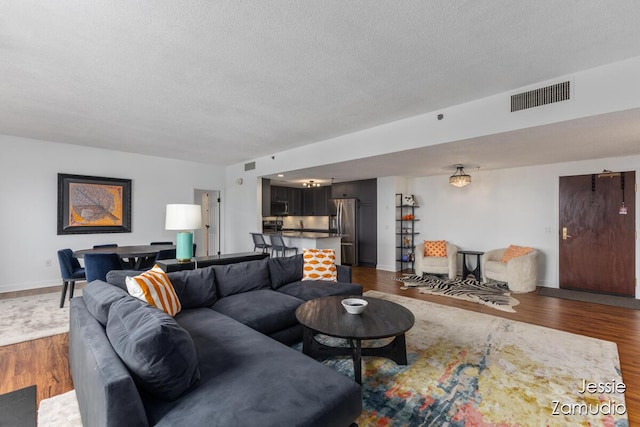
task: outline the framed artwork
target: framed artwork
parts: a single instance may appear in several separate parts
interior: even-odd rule
[[[131,232],[131,179],[122,179],[64,174],[58,174],[58,221],[57,234],[122,233]]]

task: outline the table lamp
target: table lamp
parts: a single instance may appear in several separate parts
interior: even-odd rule
[[[192,230],[201,228],[202,224],[201,213],[201,206],[194,204],[168,204],[166,208],[166,215],[165,230],[178,230],[176,244],[176,257],[179,262],[189,262],[193,256],[193,235]]]

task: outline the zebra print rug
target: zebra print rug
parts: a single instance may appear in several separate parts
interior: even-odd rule
[[[473,279],[454,279],[456,280],[445,279],[432,275],[426,275],[422,277],[415,275],[408,275],[406,274],[401,277],[394,277],[394,279],[403,283],[402,289],[417,288],[420,293],[430,294],[450,297],[473,302],[488,306],[502,311],[511,312],[515,312],[514,306],[518,305],[519,301],[512,297],[506,283],[499,282],[483,283],[477,281]]]

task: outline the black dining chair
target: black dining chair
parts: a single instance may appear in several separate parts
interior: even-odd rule
[[[105,248],[109,248],[118,247],[118,244],[103,244],[99,245],[94,245],[93,247],[94,249]]]
[[[106,274],[112,270],[123,270],[124,268],[119,256],[114,253],[88,253],[84,255],[85,270],[87,283],[96,280],[106,281]]]
[[[263,234],[259,233],[250,233],[252,237],[254,244],[254,251],[256,251],[256,249],[262,249],[262,253],[267,253],[271,247],[271,245],[266,243]]]
[[[176,257],[176,249],[167,249],[163,250],[159,250],[155,258],[155,261],[171,259],[175,259]]]
[[[74,257],[72,249],[62,249],[57,252],[63,283],[63,285],[60,303],[60,308],[64,307],[65,298],[68,287],[69,289],[69,300],[73,297],[74,290],[76,281],[81,281],[86,280],[85,269],[80,264],[77,258]]]
[[[286,250],[294,250],[296,255],[298,254],[298,247],[292,247],[286,246],[285,242],[281,235],[272,234],[274,235],[269,235],[271,245],[272,249],[272,253],[274,257],[278,256],[279,251],[282,257],[286,256]]]

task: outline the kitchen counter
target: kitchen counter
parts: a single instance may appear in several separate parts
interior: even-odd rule
[[[324,232],[296,231],[283,231],[281,232],[271,232],[263,233],[268,240],[269,235],[281,235],[287,246],[298,248],[298,253],[302,253],[302,249],[334,249],[336,256],[336,264],[341,264],[341,235],[336,233]]]
[[[340,237],[342,235],[335,233],[320,231],[283,231],[281,232],[267,232],[263,234],[267,236],[273,234],[278,234],[284,237],[300,238],[313,239],[320,239]]]

